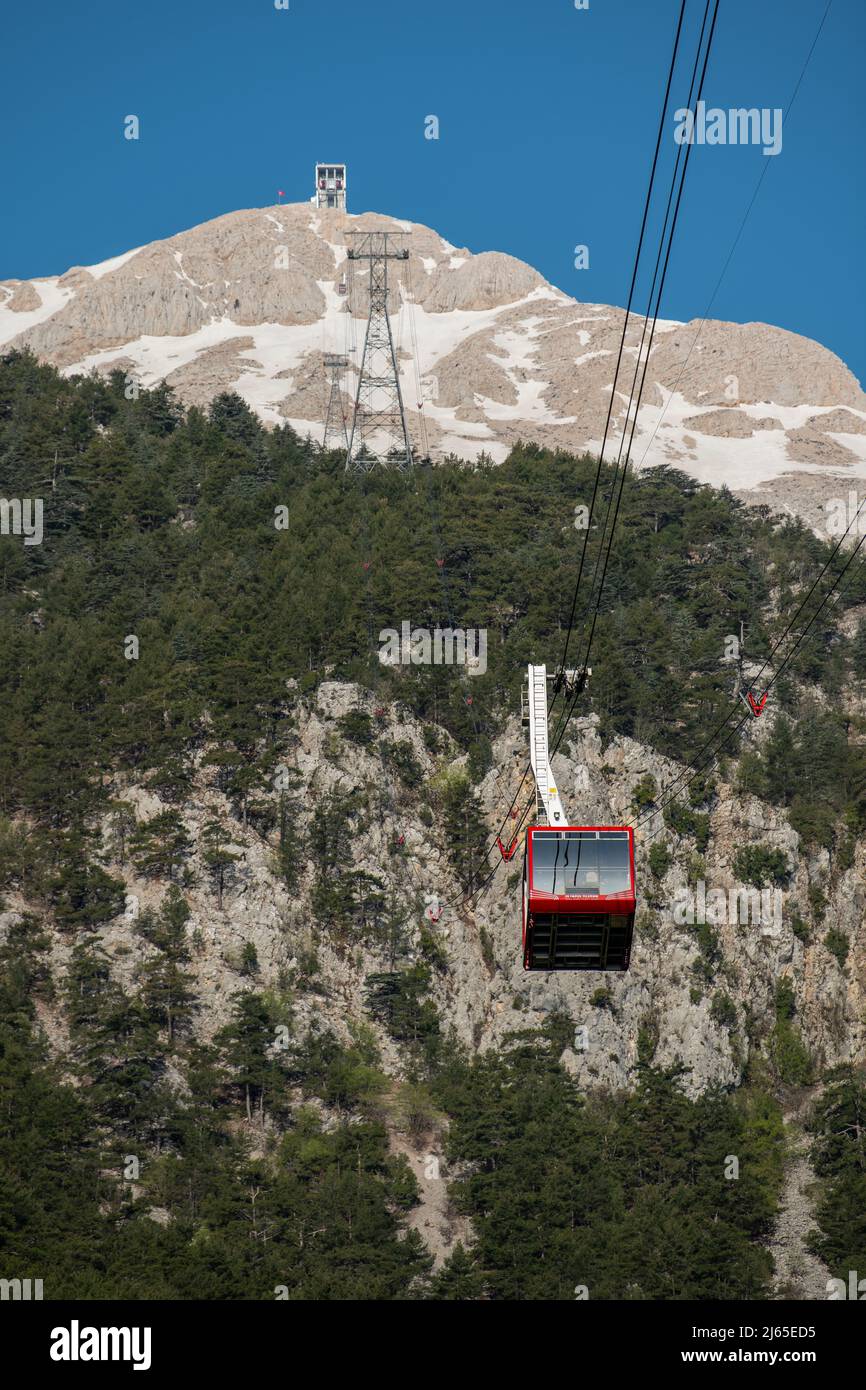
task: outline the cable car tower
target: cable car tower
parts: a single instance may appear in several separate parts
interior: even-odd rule
[[[347,421],[343,401],[341,377],[350,364],[347,356],[325,353],[323,360],[325,369],[329,379],[329,396],[323,436],[323,450],[342,447],[347,450],[349,446]]]
[[[558,791],[554,783],[549,760],[549,751],[546,667],[529,665],[524,718],[530,729],[530,759],[536,786],[536,813],[543,824],[565,824],[565,817]]]
[[[527,829],[523,870],[523,963],[526,970],[626,970],[629,964],[635,912],[634,838],[631,827],[569,826],[550,766],[546,666],[529,665],[523,717],[529,729],[530,759],[536,785],[536,823]],[[563,671],[565,693],[578,692],[590,672]]]
[[[385,231],[356,231],[348,233],[352,241],[347,254],[350,262],[365,261],[369,264],[369,312],[360,367],[350,436],[347,451],[346,468],[371,471],[377,464],[405,469],[412,468],[413,459],[388,308],[388,266],[391,261],[408,261],[409,252],[403,243],[408,234]]]

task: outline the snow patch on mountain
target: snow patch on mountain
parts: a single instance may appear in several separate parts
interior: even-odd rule
[[[188,402],[205,405],[220,391],[235,390],[270,424],[286,423],[320,439],[326,389],[323,354],[338,353],[350,359],[342,384],[346,412],[354,400],[366,322],[367,271],[356,267],[351,294],[340,293],[352,233],[360,228],[408,232],[409,262],[391,265],[389,299],[409,427],[417,449],[426,436],[434,459],[452,452],[471,459],[483,452],[500,461],[518,438],[576,452],[599,449],[610,403],[612,369],[623,335],[624,311],[607,305],[579,302],[510,255],[457,248],[435,231],[403,219],[284,204],[234,213],[59,277],[0,282],[0,345],[27,347],[69,374],[121,368],[149,385],[165,379]],[[633,467],[669,463],[700,479],[820,521],[822,501],[857,487],[866,473],[866,395],[842,362],[818,343],[766,324],[660,320],[656,325],[632,458]],[[641,317],[630,316],[624,337],[626,372],[615,397],[607,450],[623,436],[632,367],[649,352]]]
[[[0,292],[6,291],[5,298],[0,304],[0,346],[4,346],[33,327],[47,320],[66,305],[74,296],[75,290],[70,285],[60,285],[61,277],[44,277],[27,282],[33,289],[40,302],[39,307],[32,310],[16,311],[8,307],[14,296],[9,284],[0,285]]]

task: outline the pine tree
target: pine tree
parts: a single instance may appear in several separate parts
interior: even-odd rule
[[[189,907],[175,884],[167,892],[155,922],[146,917],[139,924],[139,929],[158,950],[158,954],[146,962],[141,969],[141,1001],[148,1015],[165,1026],[169,1050],[173,1048],[177,1031],[190,1020],[196,997],[192,977],[183,967],[191,960],[186,928],[190,915]]]
[[[264,1124],[265,1095],[277,1087],[282,1074],[278,1064],[269,1055],[269,1049],[274,1039],[274,1024],[267,1004],[261,994],[242,992],[235,995],[232,1021],[217,1035],[216,1041],[224,1064],[229,1070],[232,1084],[243,1092],[247,1119],[251,1120],[254,1105],[258,1105],[260,1120]]]
[[[297,824],[298,809],[297,804],[281,793],[279,811],[279,837],[278,860],[279,869],[289,894],[296,894],[299,888],[300,872],[304,861],[303,848],[303,840]]]
[[[217,889],[219,910],[222,910],[224,889],[231,876],[233,865],[242,859],[242,855],[233,853],[229,847],[232,843],[222,822],[216,819],[211,819],[204,825],[201,838],[203,861]]]
[[[122,800],[116,800],[109,803],[109,848],[121,866],[125,865],[128,840],[130,836],[134,831],[137,823],[137,819],[134,806],[130,803]]]
[[[866,619],[861,619],[857,627],[856,632],[851,644],[851,654],[853,671],[858,680],[862,681],[866,680]]]
[[[96,928],[113,919],[123,910],[126,896],[124,883],[107,873],[91,858],[93,835],[77,826],[59,838],[57,848],[59,862],[48,888],[48,898],[58,924],[62,929]]]
[[[486,839],[483,812],[478,794],[473,791],[466,774],[458,774],[448,779],[441,794],[444,830],[452,861],[461,884],[465,889],[469,889],[477,879],[481,869]]]
[[[471,1257],[459,1241],[432,1281],[428,1295],[430,1299],[442,1301],[464,1301],[480,1299],[483,1294],[483,1281]]]
[[[129,844],[130,855],[137,871],[146,877],[163,877],[171,881],[192,851],[192,842],[181,816],[175,810],[167,810],[138,825],[130,837]]]

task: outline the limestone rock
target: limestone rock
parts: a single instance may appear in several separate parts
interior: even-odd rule
[[[0,343],[27,347],[67,372],[107,371],[120,364],[146,386],[165,379],[186,402],[204,406],[219,391],[235,390],[271,425],[288,422],[300,433],[320,440],[327,394],[322,357],[328,351],[351,359],[341,387],[345,411],[351,411],[366,317],[368,270],[347,255],[358,230],[386,230],[409,249],[409,261],[391,263],[389,297],[409,424],[417,445],[425,436],[433,457],[487,455],[499,463],[518,438],[576,452],[601,448],[624,317],[622,309],[578,301],[546,282],[536,270],[503,252],[457,249],[430,228],[373,213],[355,215],[297,204],[237,211],[93,266],[73,268],[60,278],[0,282]],[[766,324],[698,321],[657,324],[632,456],[633,468],[668,463],[707,483],[725,484],[743,498],[799,515],[822,532],[825,502],[866,471],[866,397],[852,374],[831,351],[801,336]],[[608,436],[608,457],[618,450],[626,423],[626,394],[617,388]],[[624,339],[625,387],[641,348],[642,320],[632,315]]]

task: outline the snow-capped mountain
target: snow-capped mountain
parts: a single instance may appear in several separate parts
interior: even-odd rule
[[[347,277],[347,233],[360,227],[409,232],[410,261],[394,267],[390,300],[411,431],[419,446],[426,440],[434,459],[450,452],[468,459],[484,452],[499,462],[517,438],[572,450],[600,447],[623,320],[622,309],[576,301],[507,254],[456,249],[430,228],[378,215],[316,209],[307,203],[238,211],[92,266],[72,268],[63,276],[0,282],[0,345],[27,346],[68,374],[121,368],[148,386],[164,378],[186,402],[204,403],[220,390],[235,389],[268,422],[288,421],[300,432],[321,439],[327,393],[323,353],[347,354],[351,364],[345,379],[347,410],[362,346],[367,304],[363,274]],[[857,490],[866,472],[866,394],[836,355],[809,339],[768,325],[710,322],[658,323],[632,457],[636,467],[668,462],[703,480],[799,513],[820,528],[826,499]],[[627,396],[618,391],[606,457],[615,456],[624,423]],[[625,362],[636,365],[641,323],[631,321]]]

